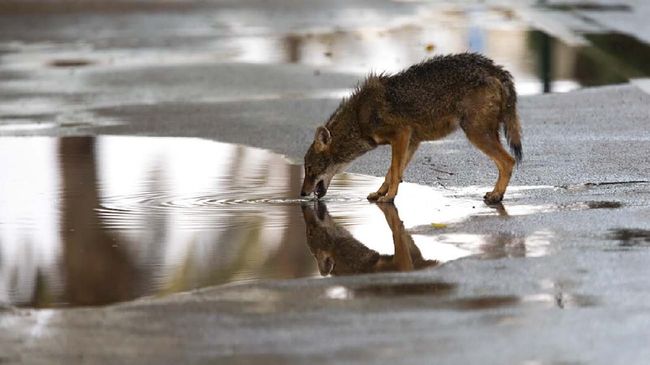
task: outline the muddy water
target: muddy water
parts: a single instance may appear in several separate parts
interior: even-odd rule
[[[511,248],[520,256],[544,253],[544,236],[531,238],[529,249],[525,237],[500,237],[452,234],[445,228],[474,214],[504,215],[503,210],[482,205],[479,195],[469,198],[446,195],[432,188],[410,184],[403,184],[396,206],[369,204],[364,197],[379,185],[379,179],[345,173],[335,179],[326,198],[320,203],[298,197],[302,172],[300,166],[292,165],[280,156],[262,150],[198,139],[102,136],[104,137],[34,138],[2,138],[0,144],[0,202],[0,303],[39,307],[101,305],[147,296],[156,296],[219,284],[274,278],[290,278],[424,269],[471,254]],[[433,226],[448,234],[410,234],[408,228]],[[510,214],[530,211],[530,207],[509,207]]]

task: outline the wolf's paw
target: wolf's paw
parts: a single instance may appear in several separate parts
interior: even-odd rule
[[[503,194],[501,194],[494,192],[489,192],[485,194],[484,198],[483,198],[485,203],[490,204],[495,204],[501,202],[503,198]]]
[[[377,203],[393,203],[394,201],[394,197],[386,196],[382,196],[377,199]]]
[[[367,197],[368,200],[371,201],[376,201],[384,195],[377,192],[371,192]]]

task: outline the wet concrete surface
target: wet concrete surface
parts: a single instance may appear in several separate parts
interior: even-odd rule
[[[459,134],[442,141],[422,145],[404,180],[425,185],[451,206],[426,203],[427,223],[412,223],[407,216],[419,213],[408,205],[417,199],[399,194],[395,208],[405,228],[395,225],[403,244],[396,245],[387,218],[393,214],[363,201],[387,233],[387,245],[372,248],[379,255],[397,255],[396,247],[408,247],[409,236],[423,253],[422,237],[471,254],[417,271],[237,283],[97,308],[31,310],[5,304],[0,305],[0,363],[278,363],[390,363],[645,364],[650,355],[647,345],[650,311],[648,231],[650,227],[648,106],[650,95],[630,84],[521,98],[520,109],[524,131],[525,162],[516,172],[502,207],[485,207],[480,199],[496,177],[494,166]],[[198,137],[269,149],[299,163],[317,125],[323,122],[360,75],[355,69],[341,69],[325,54],[308,62],[288,62],[273,49],[263,55],[275,61],[268,63],[237,49],[259,49],[259,44],[214,41],[214,32],[260,36],[256,24],[285,33],[320,33],[319,27],[336,19],[341,28],[386,27],[386,14],[417,23],[416,14],[432,4],[413,2],[360,2],[300,5],[287,2],[275,11],[258,2],[185,3],[178,9],[153,12],[149,4],[111,8],[77,6],[74,11],[43,16],[42,6],[18,6],[1,15],[0,86],[2,135],[86,135],[109,134]],[[631,9],[570,9],[511,6],[525,25],[533,24],[569,45],[589,40],[586,34],[620,32],[647,41],[645,1],[624,1]],[[337,252],[329,243],[321,264],[314,259],[323,245],[310,245],[304,232],[303,252],[314,275],[334,271]],[[351,165],[350,172],[381,176],[389,163],[389,151],[380,148]],[[313,205],[298,209],[298,216],[332,217],[337,230],[373,247],[344,222],[337,222],[337,202],[326,202],[327,211]],[[400,264],[419,261],[411,255],[401,255]],[[600,51],[597,60],[611,60],[611,52]],[[470,213],[451,220],[454,208]],[[322,19],[330,7],[339,11],[329,19]],[[415,46],[426,57],[428,43]],[[215,5],[225,15],[215,21]],[[274,22],[268,13],[285,18]]]

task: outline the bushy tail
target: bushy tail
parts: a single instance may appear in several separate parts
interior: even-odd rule
[[[502,108],[501,120],[503,124],[504,132],[511,151],[515,158],[517,164],[520,164],[523,158],[523,151],[521,142],[522,138],[521,128],[516,108],[517,101],[517,97],[511,75],[506,70],[500,79],[502,85],[504,96],[504,102]]]

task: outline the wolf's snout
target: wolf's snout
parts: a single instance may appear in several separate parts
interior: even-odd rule
[[[327,185],[325,180],[319,180],[315,181],[311,179],[305,178],[301,191],[301,196],[309,196],[312,192],[315,193],[316,197],[319,198],[323,197],[327,192]]]
[[[323,180],[320,180],[316,186],[315,192],[317,197],[320,198],[324,196],[326,194],[327,190],[327,189]]]
[[[301,190],[301,196],[308,196],[313,192],[314,188],[314,181],[306,176],[303,181],[302,187]]]
[[[325,256],[320,258],[318,265],[321,276],[326,276],[331,274],[334,268],[335,264],[335,263],[334,259],[330,256]]]

